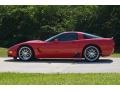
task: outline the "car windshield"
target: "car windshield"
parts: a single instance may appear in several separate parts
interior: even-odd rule
[[[46,42],[47,40],[47,42],[52,40],[56,38],[57,37],[63,33],[61,33],[56,35],[55,35],[45,40]]]

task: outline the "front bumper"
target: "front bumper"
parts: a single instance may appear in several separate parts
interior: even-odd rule
[[[9,49],[8,52],[8,57],[17,57],[17,52],[15,50]]]

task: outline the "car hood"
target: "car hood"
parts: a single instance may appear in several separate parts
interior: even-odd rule
[[[10,49],[15,48],[16,46],[16,48],[20,46],[21,45],[33,43],[44,43],[44,41],[40,40],[32,40],[28,41],[16,44],[8,48]]]

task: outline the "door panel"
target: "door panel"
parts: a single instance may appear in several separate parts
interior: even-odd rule
[[[58,42],[48,42],[44,43],[44,44],[41,49],[42,53],[41,51],[42,55],[42,58],[55,58],[59,57],[59,48],[60,46]]]
[[[42,56],[46,58],[71,58],[75,56],[75,54],[77,54],[79,46],[78,34],[76,33],[64,33],[62,34],[61,34],[53,38],[49,39],[49,41],[45,42],[41,49],[42,53]]]
[[[62,58],[73,58],[75,55],[78,49],[78,42],[76,41],[64,41],[60,43],[60,45],[59,56]]]
[[[42,46],[41,51],[42,58],[71,58],[75,56],[73,55],[75,55],[77,51],[79,46],[77,41],[59,41],[57,42],[50,42],[46,43]]]

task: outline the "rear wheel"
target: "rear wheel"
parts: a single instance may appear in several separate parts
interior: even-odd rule
[[[89,46],[85,48],[83,55],[85,59],[86,60],[92,62],[99,60],[100,54],[100,52],[98,48],[94,46]]]
[[[30,47],[26,46],[24,46],[20,47],[20,49],[18,51],[18,55],[19,59],[24,61],[28,61],[32,59],[33,59],[34,55],[33,51]]]

